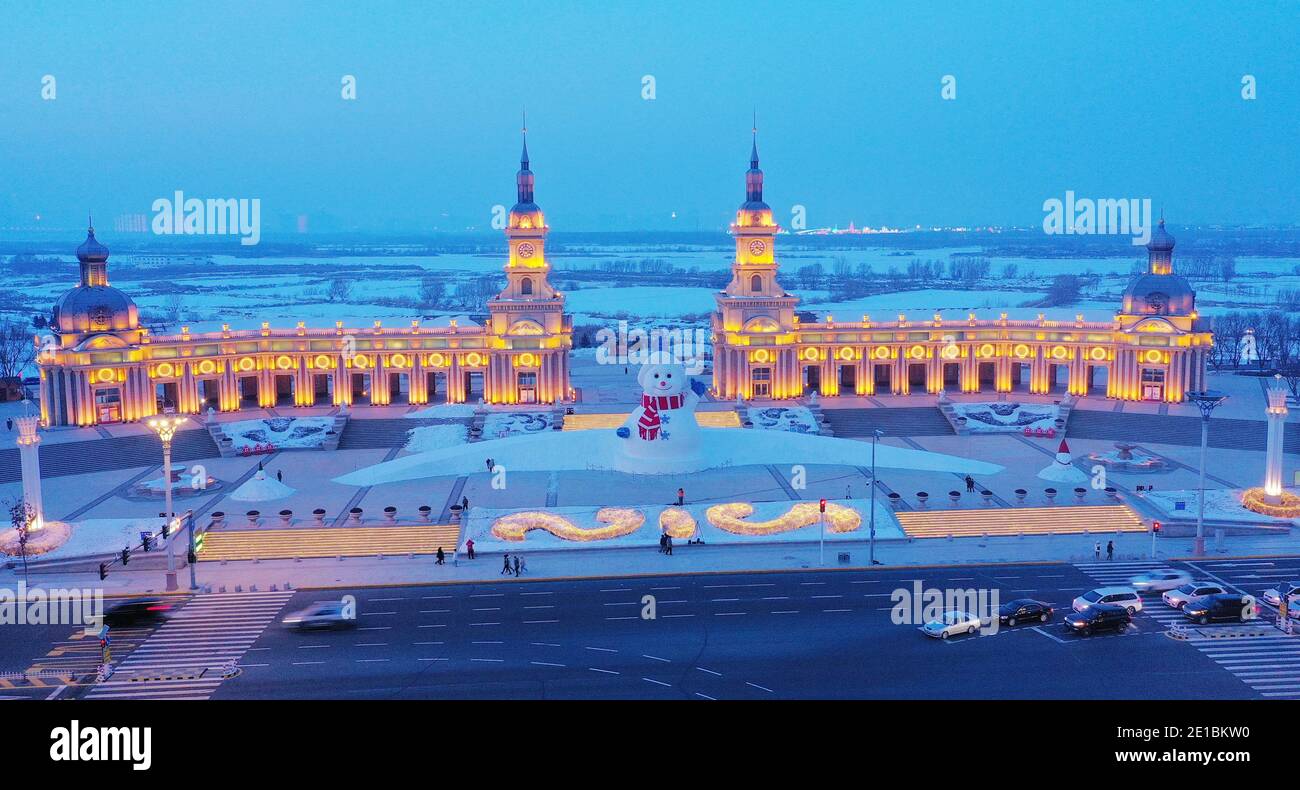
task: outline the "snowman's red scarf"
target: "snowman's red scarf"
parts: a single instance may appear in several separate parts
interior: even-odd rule
[[[643,408],[643,413],[638,421],[638,430],[641,439],[654,440],[658,438],[662,422],[659,412],[663,410],[672,410],[682,408],[685,401],[685,394],[666,396],[655,396],[643,393],[641,404]]]

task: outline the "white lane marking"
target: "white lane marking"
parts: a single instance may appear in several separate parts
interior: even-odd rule
[[[695,696],[697,696],[707,700],[716,701],[716,698],[707,695],[699,692],[695,692]]]
[[[292,662],[292,665],[296,666],[313,665],[319,665],[327,662],[321,661],[306,661],[304,662]]]
[[[721,677],[722,673],[700,667],[696,667],[697,670],[710,674]]]
[[[591,671],[599,672],[601,673],[617,675],[622,673],[615,671],[596,668],[587,668]]]
[[[486,658],[471,658],[470,661],[475,662],[502,663],[505,659]]]
[[[750,682],[746,682],[746,684],[755,688],[771,693],[775,693],[772,689]]]
[[[659,657],[647,654],[642,654],[642,658],[643,657],[653,660],[660,661],[666,663],[672,663],[669,659]]]
[[[671,684],[667,683],[657,680],[649,678],[643,677],[642,680],[652,683],[667,687],[671,687]]]
[[[530,664],[542,666],[564,667],[567,665],[553,662],[531,661]]]
[[[560,621],[557,619],[549,619],[547,620],[524,620],[522,624],[546,624],[557,623]]]
[[[602,652],[615,653],[619,651],[616,649],[597,647],[586,646],[585,649]]]

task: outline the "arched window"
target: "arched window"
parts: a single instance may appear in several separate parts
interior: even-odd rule
[[[531,278],[526,277],[521,280],[521,294],[526,295],[533,295],[533,284]]]
[[[751,281],[751,292],[761,292],[762,288],[762,281],[760,276],[756,274],[752,276]]]

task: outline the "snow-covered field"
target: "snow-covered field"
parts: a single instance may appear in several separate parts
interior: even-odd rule
[[[953,402],[952,407],[956,416],[968,418],[965,427],[972,433],[997,433],[1022,432],[1025,428],[1046,430],[1055,427],[1054,421],[1059,415],[1059,407],[1052,404],[1021,404],[1017,402]]]
[[[273,418],[232,422],[222,425],[224,434],[231,438],[234,450],[253,449],[258,445],[272,444],[279,449],[305,449],[319,447],[326,439],[326,432],[332,428],[334,419],[330,417],[295,417],[291,418]]]
[[[628,534],[603,540],[577,541],[560,538],[543,529],[529,529],[522,541],[502,540],[492,534],[493,524],[503,517],[522,512],[540,512],[559,516],[581,530],[609,527],[609,523],[595,520],[600,507],[558,507],[527,510],[472,508],[464,534],[466,538],[474,540],[476,552],[520,552],[555,549],[657,547],[661,532],[659,518],[664,511],[685,511],[694,521],[706,544],[728,544],[818,541],[821,529],[816,523],[793,530],[758,536],[740,535],[720,529],[709,523],[706,513],[711,505],[683,506],[627,506],[623,509],[637,511],[644,519],[643,525]],[[827,542],[867,539],[869,502],[855,500],[837,500],[835,504],[849,508],[861,517],[861,526],[851,532],[833,533],[828,529],[824,535]],[[906,537],[890,507],[886,503],[876,502],[876,530],[878,539],[902,539]],[[791,501],[752,503],[754,512],[745,519],[755,522],[776,519],[788,513],[796,503]],[[687,551],[686,538],[674,538],[675,547]]]
[[[820,430],[812,411],[805,407],[782,407],[756,408],[750,407],[747,412],[747,418],[752,422],[755,429],[780,430],[816,434]]]
[[[483,438],[506,438],[511,436],[540,433],[549,430],[553,424],[552,415],[548,412],[495,412],[488,415],[485,419],[482,432]]]
[[[1287,520],[1254,512],[1245,508],[1241,503],[1242,489],[1205,489],[1205,516],[1206,520],[1235,521],[1254,523],[1273,523]],[[1172,519],[1196,519],[1198,514],[1198,490],[1158,490],[1142,494],[1145,499]]]
[[[414,428],[408,432],[408,439],[404,447],[406,451],[414,453],[430,451],[463,444],[468,441],[468,426],[460,424],[442,424]]]
[[[466,403],[460,404],[441,404],[427,407],[405,414],[404,417],[416,419],[439,418],[468,418],[474,416],[476,406]]]

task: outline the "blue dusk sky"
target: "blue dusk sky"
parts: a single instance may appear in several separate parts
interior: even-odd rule
[[[787,2],[284,2],[10,2],[0,7],[0,228],[80,228],[88,210],[106,218],[151,213],[151,202],[180,190],[193,197],[260,198],[265,226],[290,230],[302,216],[311,230],[370,232],[487,229],[493,205],[513,203],[522,110],[526,107],[537,200],[556,230],[722,229],[741,200],[755,108],[769,201],[784,224],[794,204],[806,207],[809,225],[1039,225],[1049,197],[1149,198],[1178,224],[1293,224],[1300,215],[1300,2],[967,3]],[[343,75],[356,76],[356,100],[341,98]],[[945,74],[955,77],[956,99],[941,97]],[[1244,75],[1254,75],[1256,99],[1242,98]],[[46,74],[53,77],[54,100],[42,96]],[[643,98],[646,76],[653,77],[654,99]]]

